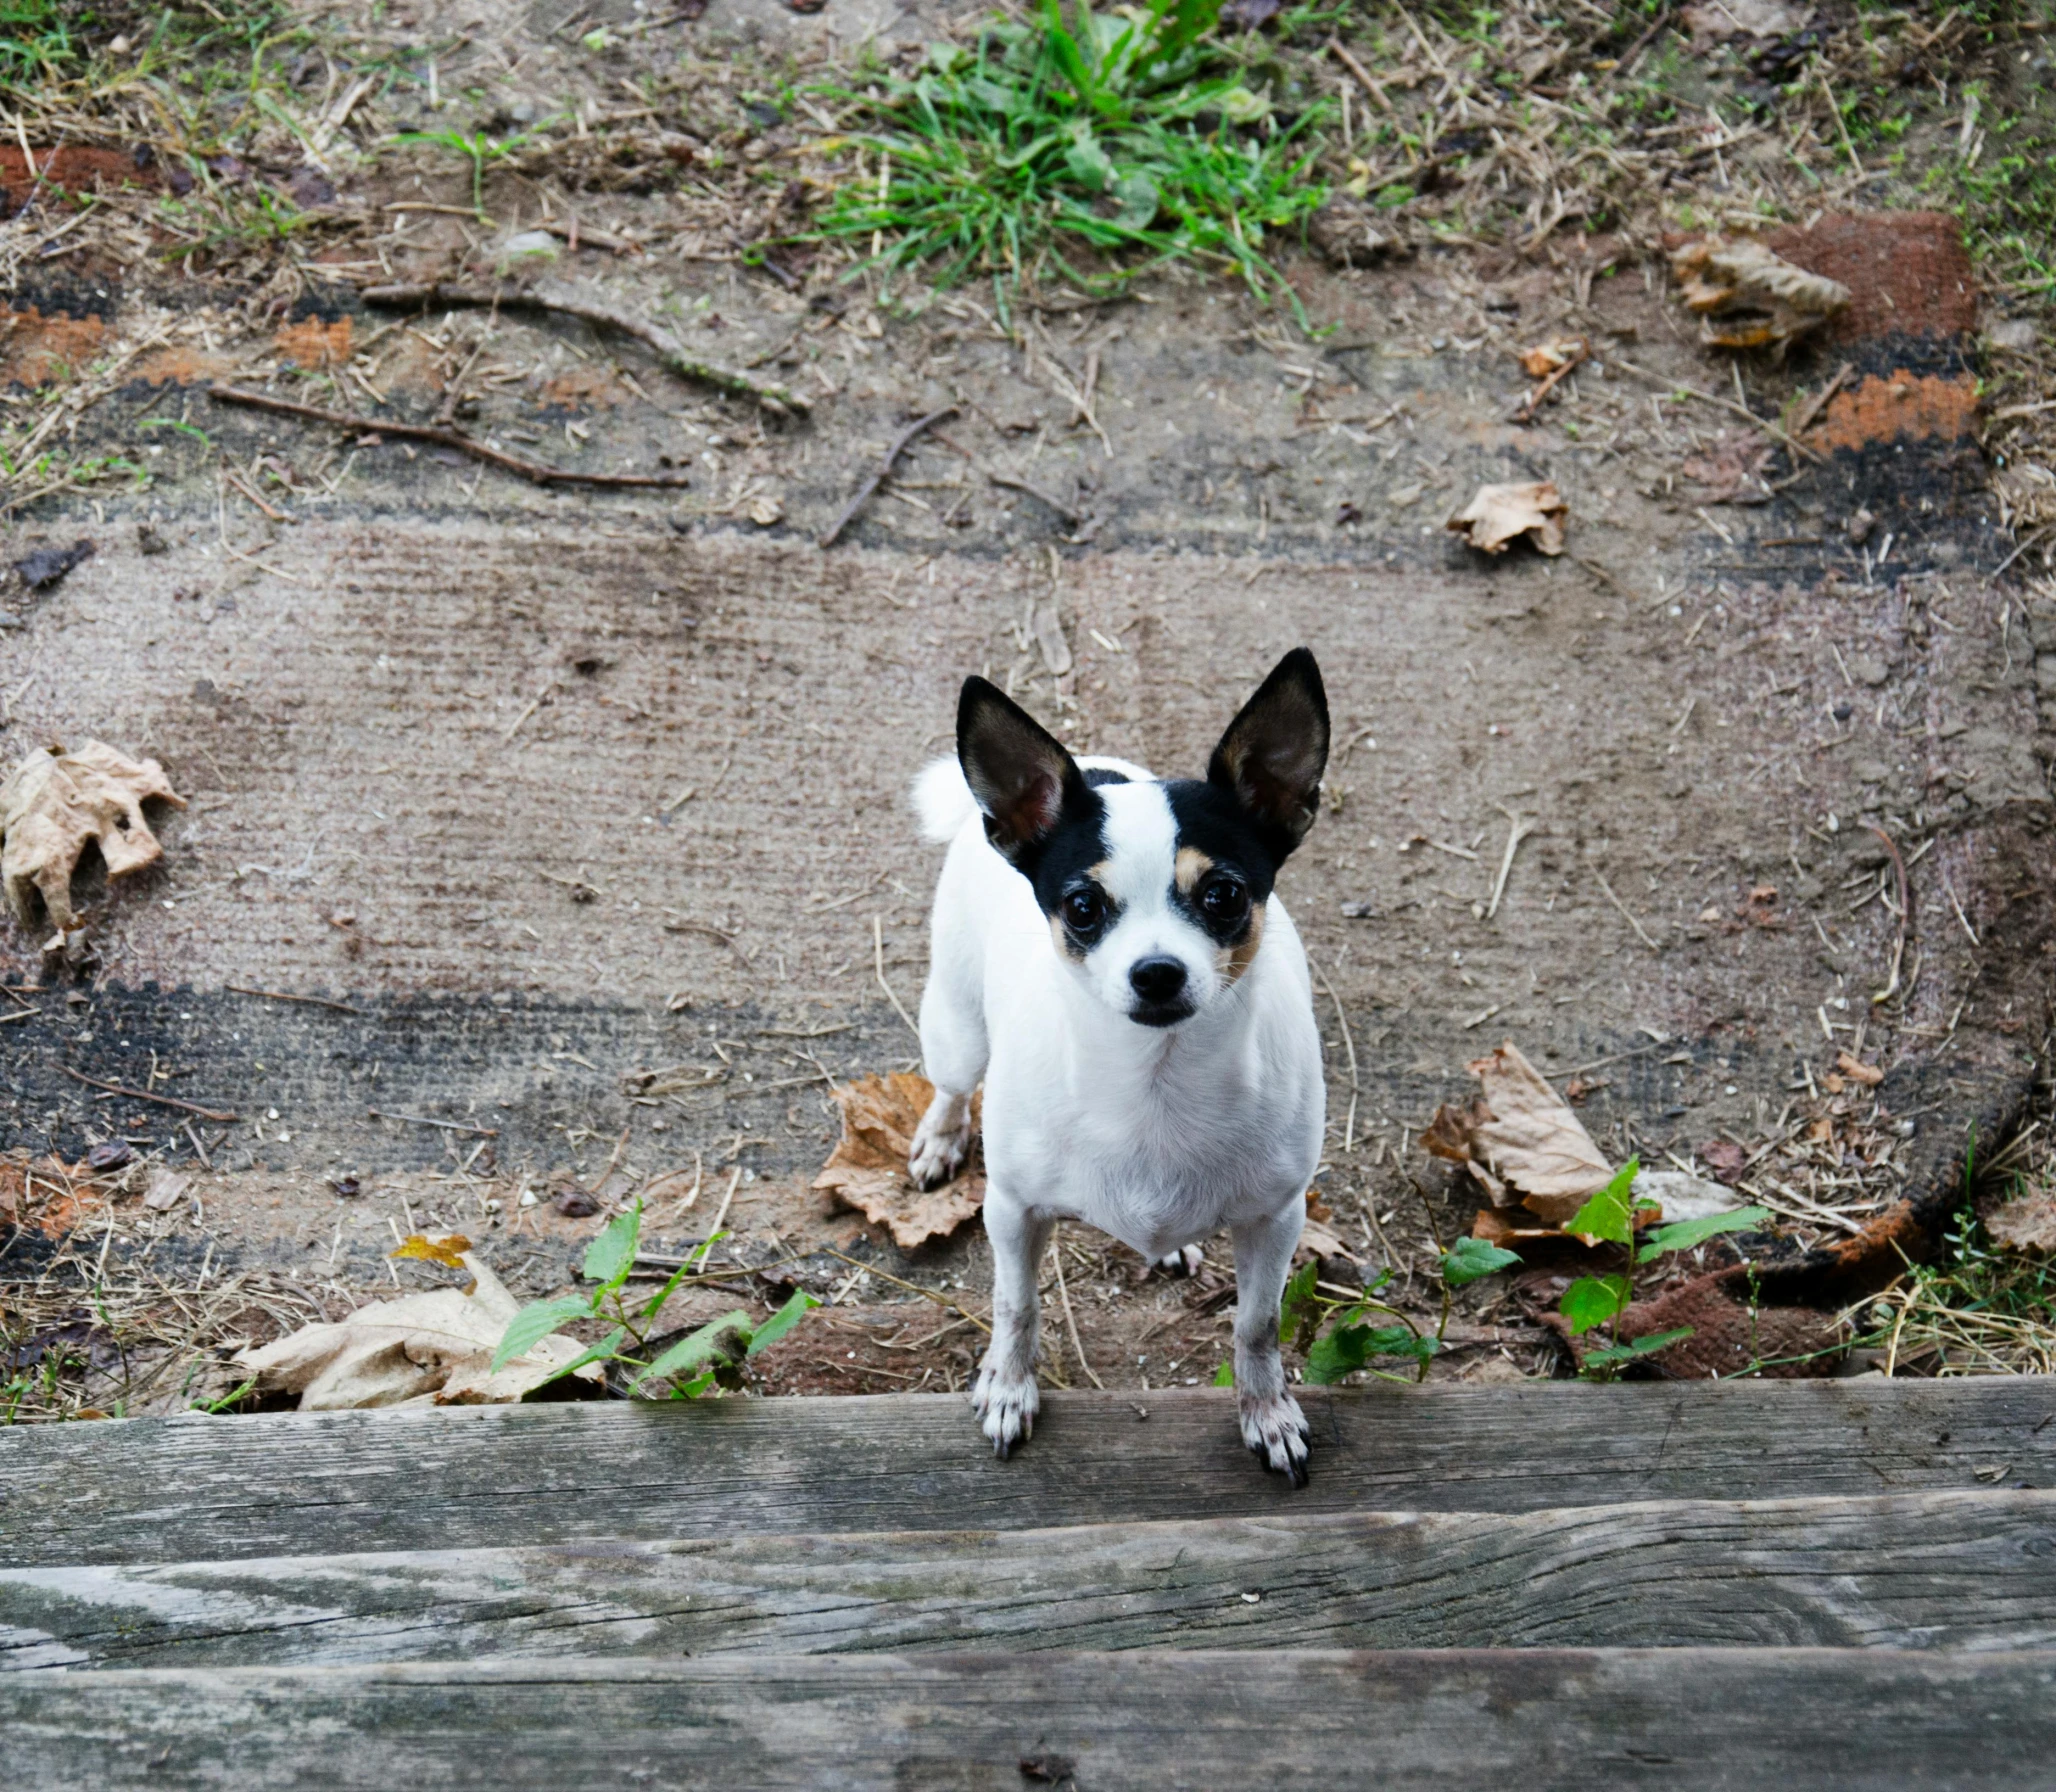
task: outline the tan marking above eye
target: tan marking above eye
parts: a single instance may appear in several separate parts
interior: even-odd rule
[[[1207,872],[1214,869],[1215,862],[1206,854],[1195,848],[1187,846],[1178,849],[1174,863],[1174,878],[1177,889],[1183,894],[1191,895]]]

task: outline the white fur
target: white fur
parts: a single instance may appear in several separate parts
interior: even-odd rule
[[[937,761],[920,774],[915,798],[930,839],[954,823],[932,917],[931,967],[919,1014],[925,1065],[938,1093],[918,1132],[910,1168],[928,1182],[960,1166],[969,1141],[971,1092],[984,1082],[985,1220],[995,1259],[994,1330],[975,1396],[984,1429],[1002,1455],[1033,1428],[1038,1264],[1055,1218],[1083,1219],[1156,1261],[1181,1251],[1226,1225],[1234,1241],[1239,1289],[1235,1360],[1245,1439],[1272,1467],[1301,1478],[1305,1421],[1285,1386],[1276,1337],[1278,1306],[1323,1140],[1325,1088],[1305,952],[1281,900],[1270,897],[1260,948],[1239,981],[1228,982],[1212,941],[1171,902],[1176,838],[1168,802],[1151,774],[1119,760],[1080,759],[1081,767],[1118,769],[1134,782],[1099,787],[1108,815],[1106,889],[1122,905],[1118,920],[1081,965],[1059,950],[1027,880],[988,845],[972,794],[954,760]],[[1173,1028],[1152,1028],[1128,1018],[1127,967],[1159,951],[1184,960],[1197,1012]]]

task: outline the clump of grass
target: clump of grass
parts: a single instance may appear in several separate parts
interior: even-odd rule
[[[1880,1365],[1889,1374],[1907,1371],[1941,1376],[2056,1373],[2056,1262],[1995,1247],[1972,1212],[1965,1211],[1953,1223],[1943,1255],[1936,1263],[1912,1266],[1895,1284],[1848,1315],[1862,1329],[1854,1344],[1884,1353]]]
[[[1151,0],[1147,8],[1101,15],[1079,0],[1067,23],[1056,0],[1027,22],[989,21],[971,46],[933,45],[913,78],[887,77],[864,92],[837,86],[816,91],[867,119],[871,127],[841,141],[858,152],[853,177],[840,186],[811,234],[816,239],[871,239],[870,264],[898,270],[925,263],[939,285],[989,273],[1004,308],[1011,295],[1054,272],[1086,290],[1103,295],[1164,261],[1192,258],[1232,270],[1262,297],[1291,291],[1264,253],[1266,242],[1323,204],[1328,190],[1314,172],[1313,131],[1327,108],[1319,101],[1289,119],[1245,82],[1226,51],[1208,39],[1220,0]]]

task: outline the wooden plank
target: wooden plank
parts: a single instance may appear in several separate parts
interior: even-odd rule
[[[1373,1509],[1524,1511],[1657,1498],[1774,1498],[1976,1488],[1993,1480],[2056,1487],[2056,1388],[2047,1377],[1892,1383],[1879,1379],[1801,1383],[1432,1385],[1301,1393],[1315,1432],[1312,1487],[1297,1494],[1257,1468],[1240,1444],[1227,1392],[1050,1395],[1031,1443],[1006,1462],[995,1461],[959,1399],[948,1395],[426,1409],[0,1428],[0,1567],[562,1543],[598,1535],[648,1539],[946,1528],[1006,1530],[1082,1523]]]
[[[1783,1645],[2023,1649],[2056,1646],[2056,1493],[2004,1492],[1744,1503],[1670,1501],[1512,1516],[1375,1514],[1147,1523],[1004,1533],[933,1532],[374,1554],[135,1567],[47,1567],[0,1571],[0,1669],[332,1665],[389,1661],[611,1655],[1181,1648],[1379,1648]]]
[[[1874,1792],[1875,1787],[2046,1788],[2056,1747],[2056,1658],[2046,1654],[1755,1650],[1657,1651],[1239,1652],[821,1657],[31,1675],[0,1679],[0,1717],[11,1785],[127,1789],[316,1787],[383,1792],[400,1785],[497,1792],[624,1784],[846,1792],[1064,1784],[1079,1792],[1138,1786],[1208,1789],[1299,1780],[1325,1788],[1471,1792],[1482,1786],[1699,1789],[1795,1785],[1813,1792]]]

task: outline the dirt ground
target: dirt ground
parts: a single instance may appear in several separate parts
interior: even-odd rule
[[[1433,1325],[1435,1246],[1470,1229],[1480,1197],[1416,1142],[1435,1106],[1469,1096],[1465,1062],[1510,1038],[1573,1097],[1603,1151],[1699,1173],[1740,1145],[1793,1248],[1825,1246],[1960,1186],[1965,1150],[2020,1123],[2044,1032],[2052,881],[2038,611],[1976,444],[1977,279],[1949,220],[1838,208],[1784,233],[1786,254],[1853,287],[1860,303],[1785,359],[1709,353],[1651,244],[1596,230],[1521,249],[1467,244],[1342,269],[1299,254],[1289,275],[1316,332],[1205,271],[1172,267],[1118,301],[1025,306],[1005,324],[977,285],[881,304],[878,280],[753,267],[676,194],[553,189],[547,176],[495,175],[486,229],[461,160],[421,158],[338,178],[380,233],[324,248],[298,282],[156,272],[111,250],[16,268],[0,355],[21,394],[58,358],[142,345],[74,434],[136,453],[148,485],[55,493],[7,519],[3,560],[85,536],[96,552],[52,589],[15,592],[0,647],[4,755],[93,738],[160,761],[188,807],[154,816],[164,860],[111,890],[88,868],[89,960],[46,964],[27,928],[1,933],[0,1144],[16,1155],[0,1277],[54,1305],[35,1350],[84,1349],[105,1404],[152,1411],[230,1389],[229,1346],[445,1273],[387,1255],[408,1232],[462,1232],[524,1298],[558,1291],[606,1215],[641,1194],[648,1253],[672,1257],[722,1215],[730,1262],[784,1266],[675,1303],[671,1324],[807,1286],[832,1303],[763,1362],[767,1392],[962,1387],[975,1360],[987,1269],[977,1224],[912,1252],[810,1187],[838,1132],[834,1084],[910,1067],[935,851],[917,842],[904,792],[944,743],[965,673],[998,679],[1072,744],[1186,775],[1284,648],[1316,649],[1337,724],[1324,814],[1279,886],[1315,961],[1330,1080],[1329,1152],[1310,1199],[1340,1244],[1323,1277],[1399,1276],[1387,1299]],[[386,28],[457,38],[495,103],[619,85],[690,52],[740,71],[934,35],[923,9],[714,4],[594,59],[544,17],[417,5]],[[1137,1389],[1208,1380],[1223,1357],[1232,1289],[1218,1253],[1187,1282],[1073,1227],[1046,1293],[1051,1376]],[[366,302],[364,283],[491,277],[524,224],[555,213],[591,234],[559,243],[548,279],[615,308],[665,317],[691,352],[780,380],[810,404],[783,418],[677,378],[623,337],[560,315]],[[207,383],[301,391],[297,367],[358,415],[459,416],[472,433],[553,464],[680,472],[681,490],[538,488],[448,450],[222,405]],[[1433,1374],[1553,1373],[1563,1348],[1503,1278],[1465,1295]],[[1478,555],[1443,525],[1480,483],[1552,479],[1569,507],[1569,553]],[[1582,336],[1592,358],[1527,422],[1517,350]],[[906,423],[948,407],[832,549],[817,542]],[[1846,366],[1802,450],[1778,448],[1739,415],[1788,418]],[[82,1290],[98,1276],[125,1315],[180,1313],[132,1349]],[[117,1140],[135,1161],[90,1175],[86,1155]],[[1840,1088],[1843,1053],[1884,1079]],[[653,18],[602,5],[579,28]]]

